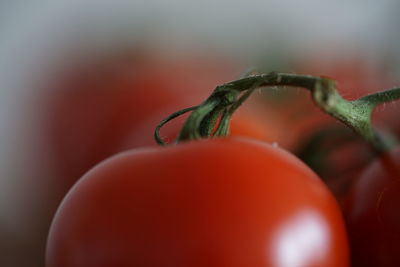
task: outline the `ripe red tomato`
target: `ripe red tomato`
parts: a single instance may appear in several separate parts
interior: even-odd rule
[[[127,147],[119,147],[122,141],[135,132],[137,127],[162,110],[171,107],[170,112],[192,105],[199,104],[211,91],[218,84],[234,78],[233,67],[221,60],[206,58],[204,55],[202,60],[195,60],[195,51],[191,57],[183,59],[177,55],[173,58],[165,55],[148,55],[144,56],[130,55],[131,49],[96,58],[85,58],[86,62],[75,62],[61,74],[62,79],[52,86],[45,101],[44,130],[47,134],[46,139],[49,145],[49,151],[53,153],[53,157],[62,178],[68,188],[82,175],[90,168],[100,161],[111,155],[118,149],[127,149]]]
[[[316,175],[295,157],[283,150],[255,140],[237,139],[232,137],[188,142],[174,146],[145,148],[123,153],[101,163],[86,174],[68,193],[58,210],[51,227],[47,247],[47,267],[102,266],[193,266],[225,267],[242,266],[260,267],[265,266],[348,266],[348,245],[341,214],[333,197]]]
[[[355,182],[350,192],[347,200],[345,212],[350,240],[353,266],[374,266],[389,267],[400,266],[400,215],[398,211],[400,204],[400,148],[378,157],[362,174]]]

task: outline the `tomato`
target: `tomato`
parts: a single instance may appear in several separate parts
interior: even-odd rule
[[[345,206],[346,196],[353,182],[371,161],[373,156],[373,152],[366,142],[360,138],[357,140],[352,140],[339,145],[331,150],[325,157],[327,162],[332,167],[322,176],[327,185],[338,201],[341,206]]]
[[[348,196],[345,212],[349,235],[351,243],[352,259],[353,266],[376,266],[389,267],[400,266],[400,216],[398,210],[400,203],[400,149],[398,148],[379,157],[365,169],[361,176],[355,182]]]
[[[121,142],[135,132],[137,127],[155,115],[169,107],[167,114],[190,105],[197,105],[208,95],[215,86],[224,81],[234,78],[232,67],[223,61],[204,56],[202,60],[196,60],[195,51],[191,57],[181,58],[177,54],[175,58],[165,55],[154,55],[148,52],[145,56],[135,54],[134,50],[130,49],[93,58],[85,58],[85,62],[75,62],[62,71],[60,80],[51,86],[44,104],[44,127],[46,134],[46,139],[60,174],[63,178],[58,180],[65,183],[68,188],[86,171],[100,161],[127,147],[119,147]]]
[[[350,186],[352,182],[369,163],[373,158],[374,154],[367,142],[358,136],[344,125],[337,124],[337,125],[327,127],[315,132],[314,134],[303,141],[303,146],[295,154],[300,158],[320,176],[325,181],[329,188],[338,200],[339,204],[343,204]]]
[[[52,224],[47,245],[47,267],[102,266],[207,266],[211,267],[254,266],[348,266],[348,245],[342,217],[334,198],[315,174],[296,158],[284,150],[259,141],[231,137],[188,142],[166,147],[143,148],[119,154],[103,162],[84,175],[66,196],[58,210]]]

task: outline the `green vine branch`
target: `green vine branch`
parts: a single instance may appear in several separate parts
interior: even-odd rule
[[[183,110],[173,114],[161,122],[157,128],[155,134],[157,142],[161,144],[165,144],[159,136],[159,131],[161,127],[173,117],[178,116],[184,112],[193,111],[186,121],[178,137],[179,142],[213,136],[224,136],[228,134],[229,130],[229,122],[232,115],[235,111],[251,94],[256,89],[262,87],[274,87],[278,86],[293,87],[300,87],[309,90],[314,101],[322,110],[347,125],[366,140],[376,152],[380,152],[385,151],[391,147],[392,143],[381,137],[372,126],[371,119],[372,112],[377,105],[389,102],[394,100],[400,98],[400,88],[395,88],[385,91],[365,96],[353,101],[346,100],[338,93],[334,80],[324,77],[318,77],[314,76],[272,72],[268,74],[259,74],[246,77],[217,86],[212,94],[200,105],[196,107]]]

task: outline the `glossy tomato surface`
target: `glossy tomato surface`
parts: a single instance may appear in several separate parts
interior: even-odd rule
[[[334,198],[317,176],[294,156],[274,146],[252,140],[229,138],[219,138],[210,140],[194,141],[167,147],[144,148],[123,153],[106,160],[91,170],[72,188],[63,201],[53,221],[48,240],[47,251],[47,267],[104,266],[183,266],[235,267],[242,266],[256,267],[273,266],[291,267],[302,266],[348,266],[348,247],[343,220]]]
[[[349,194],[347,201],[347,206],[345,211],[351,245],[352,257],[353,266],[371,266],[390,267],[400,266],[400,214],[398,211],[400,204],[400,149],[397,149],[381,156],[377,159],[366,169],[355,183]]]

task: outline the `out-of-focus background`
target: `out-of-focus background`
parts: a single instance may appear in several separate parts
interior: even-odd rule
[[[239,77],[247,67],[257,66],[265,71],[293,71],[307,74],[326,75],[339,80],[338,85],[345,97],[353,97],[398,85],[400,81],[400,35],[398,31],[400,2],[395,0],[335,0],[249,0],[243,1],[217,0],[209,1],[159,0],[111,1],[91,0],[15,1],[0,1],[0,239],[0,266],[43,266],[46,238],[52,216],[65,193],[86,170],[104,158],[122,150],[152,142],[150,129],[164,116],[178,109],[199,103],[216,85]],[[277,129],[279,123],[274,125],[272,139],[290,150],[294,145],[293,137],[284,138]],[[304,125],[299,131],[308,131]],[[400,111],[398,107],[392,112]]]

